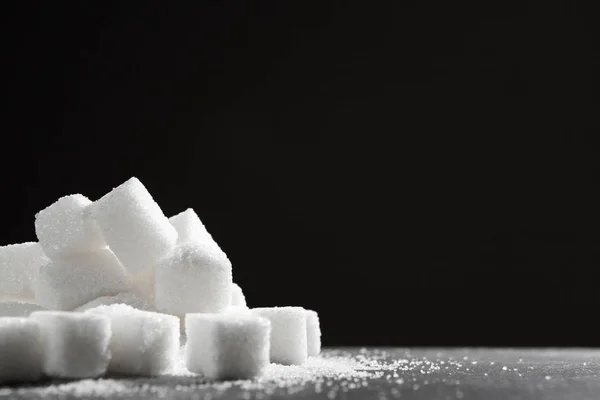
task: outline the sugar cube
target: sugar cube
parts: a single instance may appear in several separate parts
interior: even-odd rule
[[[42,345],[39,325],[34,321],[27,318],[9,317],[0,317],[0,382],[35,381],[41,377],[44,355]]]
[[[155,302],[155,268],[150,268],[133,275],[129,275],[131,279],[132,287],[134,288],[131,290],[150,304],[154,306]]]
[[[162,374],[170,370],[173,366],[179,353],[180,345],[180,320],[175,316],[139,310],[124,304],[114,304],[107,306],[101,306],[87,310],[86,313],[105,315],[111,319],[112,334],[110,345],[112,357],[107,371],[120,374],[149,376]]]
[[[276,363],[287,365],[303,364],[307,359],[308,355],[307,332],[307,322],[306,311],[300,307],[274,307],[270,308],[255,308],[251,310],[253,314],[267,318],[271,323],[270,361]]]
[[[240,286],[234,283],[233,282],[231,289],[231,306],[236,307],[247,308],[246,300],[242,290]]]
[[[317,312],[310,310],[306,310],[307,324],[307,348],[308,356],[317,356],[321,351],[321,336],[320,323],[319,318]]]
[[[44,253],[39,243],[31,242],[9,245],[0,247],[0,297],[26,300],[34,297],[33,282],[41,265],[47,263],[48,259]]]
[[[230,304],[231,298],[232,270],[230,261],[219,253],[215,252],[208,246],[198,243],[184,243],[177,246],[171,254],[159,261],[156,267],[155,298],[157,310],[170,314],[203,313],[215,313],[224,311]]]
[[[89,207],[92,203],[88,198],[80,194],[64,196],[51,205],[37,213],[35,217],[35,231],[41,246],[48,257],[53,258],[73,253],[77,253],[100,249],[107,247],[99,228],[93,219],[89,218],[87,214]]]
[[[219,380],[226,379],[249,379],[258,376],[269,363],[269,356],[271,324],[267,319],[247,313],[230,313],[226,314],[187,314],[185,318],[187,337],[185,356],[186,364],[189,371],[203,374],[206,378]]]
[[[124,304],[139,310],[154,311],[154,307],[145,300],[134,293],[128,292],[124,292],[113,296],[105,296],[97,298],[73,310],[81,312],[100,306],[107,306],[115,304]]]
[[[177,231],[178,235],[177,243],[182,243],[198,241],[203,242],[212,242],[212,237],[196,213],[192,208],[189,208],[184,211],[176,215],[169,218],[169,221]]]
[[[111,332],[110,319],[103,315],[73,312],[55,311],[38,311],[32,313],[29,318],[40,324],[42,342],[45,355],[43,370],[46,375],[61,378],[93,378],[104,374],[111,358],[109,347]]]
[[[28,317],[32,312],[45,310],[44,308],[36,304],[27,302],[19,301],[0,301],[0,317]]]
[[[41,267],[34,285],[36,303],[53,310],[72,310],[101,296],[112,296],[122,292],[130,291],[130,286],[125,271],[119,261],[109,249],[103,249],[88,253],[74,254],[50,261]]]
[[[189,208],[184,211],[174,216],[169,219],[170,223],[174,226],[178,233],[178,244],[192,242],[197,242],[204,243],[215,248],[215,251],[223,252],[206,228],[196,213],[192,208]]]
[[[114,189],[96,202],[91,207],[91,216],[97,221],[106,242],[127,270],[133,275],[153,266],[161,258],[170,253],[177,241],[177,232],[142,183],[135,176]]]

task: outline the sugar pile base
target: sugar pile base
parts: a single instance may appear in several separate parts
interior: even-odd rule
[[[320,354],[321,340],[320,322],[316,312],[297,306],[250,308],[242,289],[233,279],[233,265],[224,250],[216,242],[194,210],[190,208],[168,218],[143,184],[134,176],[95,201],[80,194],[66,195],[36,213],[33,225],[38,241],[0,247],[0,384],[26,383],[48,378],[81,379],[83,383],[67,383],[65,388],[98,387],[98,381],[89,381],[116,373],[133,377],[154,377],[164,375],[181,362],[178,350],[182,341],[186,342],[184,368],[212,380],[252,379],[270,371],[271,364],[304,365],[309,357]],[[33,340],[40,346],[30,346]]]
[[[5,396],[16,396],[26,398],[57,398],[72,397],[76,398],[99,397],[123,397],[144,398],[148,397],[169,398],[183,397],[208,399],[229,396],[233,393],[240,394],[242,398],[262,398],[276,394],[293,394],[307,389],[308,385],[313,385],[312,391],[334,390],[332,386],[328,386],[327,381],[348,381],[350,386],[344,385],[344,387],[367,387],[370,377],[377,377],[376,371],[390,367],[374,359],[367,362],[348,353],[326,352],[319,356],[310,358],[302,365],[269,364],[260,377],[252,379],[227,381],[209,381],[201,375],[192,373],[187,370],[184,357],[184,349],[182,348],[176,364],[170,372],[159,377],[134,378],[120,377],[81,380],[70,382],[50,382],[44,386],[34,386],[0,389],[0,400]]]
[[[343,399],[368,399],[381,400],[404,399],[514,399],[518,400],[539,399],[552,400],[600,398],[600,349],[413,349],[388,349],[382,350],[362,349],[326,350],[319,356],[310,357],[305,364],[288,366],[272,364],[267,367],[261,377],[246,380],[211,382],[202,377],[186,372],[182,363],[177,370],[161,377],[133,378],[114,377],[73,381],[50,381],[26,386],[0,387],[0,400],[17,398],[26,399],[82,399],[86,398],[157,399],[192,399],[196,400],[239,399],[319,398],[324,400]]]

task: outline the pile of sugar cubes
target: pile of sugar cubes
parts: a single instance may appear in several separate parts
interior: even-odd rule
[[[316,312],[299,307],[248,308],[241,288],[232,281],[232,263],[206,229],[194,210],[188,209],[168,219],[138,178],[131,178],[95,202],[80,194],[64,196],[35,215],[35,231],[39,241],[0,247],[0,382],[31,381],[46,377],[77,379],[101,377],[106,374],[149,376],[169,374],[182,356],[189,371],[215,380],[250,379],[259,376],[270,362],[287,365],[299,365],[320,352],[321,344],[319,319]]]

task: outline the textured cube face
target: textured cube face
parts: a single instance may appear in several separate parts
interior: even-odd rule
[[[40,245],[34,242],[18,244],[4,246],[0,246],[0,293],[4,296],[22,300],[33,300],[34,296],[34,289],[33,287],[34,279],[40,266],[49,262]]]
[[[240,286],[234,283],[233,282],[231,289],[231,305],[232,307],[241,308],[247,308],[246,300],[242,290]]]
[[[74,253],[78,253],[105,248],[106,244],[98,227],[93,219],[89,218],[87,211],[92,202],[86,197],[80,194],[76,194],[63,197],[48,207],[36,214],[35,223],[35,229],[39,242],[47,256],[53,258]]]
[[[186,351],[185,355],[187,368],[192,372],[199,373],[209,376],[213,376],[217,373],[218,351],[216,347],[216,336],[217,328],[216,324],[205,315],[195,314],[186,314],[185,319],[186,347]]]
[[[115,295],[119,293],[129,291],[131,287],[125,271],[113,253],[107,249],[103,249],[94,252],[72,255],[48,262],[39,269],[39,273],[34,285],[35,289],[35,298],[37,303],[49,309],[70,311],[98,297]]]
[[[317,356],[321,351],[321,334],[320,323],[318,315],[315,311],[311,310],[306,310],[307,322],[307,344],[308,356]]]
[[[133,307],[139,310],[150,311],[155,311],[153,306],[148,302],[134,293],[128,292],[124,292],[113,296],[105,296],[99,297],[81,306],[77,307],[74,311],[82,312],[94,308],[101,306],[108,306],[116,304],[121,304]]]
[[[101,230],[106,242],[128,271],[132,274],[136,274],[153,267],[158,260],[168,254],[176,244],[177,238],[177,232],[147,190],[137,178],[131,178],[97,201],[90,207],[90,215],[97,223]]]
[[[210,379],[249,379],[260,375],[269,362],[270,334],[271,330],[270,323],[267,319],[255,316],[249,313],[233,313],[229,314],[186,314],[186,329],[188,340],[186,350],[186,363],[190,371],[201,373]]]
[[[47,376],[66,378],[93,378],[104,374],[106,370],[111,357],[109,347],[111,335],[110,321],[106,316],[81,313],[53,311],[39,311],[31,314],[30,318],[39,324],[45,356],[43,371]]]
[[[187,243],[201,243],[212,248],[216,253],[222,253],[222,256],[226,256],[220,247],[213,238],[194,210],[190,208],[170,218],[169,221],[177,231],[178,235],[178,244]]]
[[[300,307],[274,307],[272,308],[255,308],[250,311],[255,315],[258,315],[268,319],[271,323],[271,332],[270,361],[276,363],[287,365],[297,365],[302,364],[306,361],[308,356],[307,343],[307,332],[306,311]]]
[[[110,345],[112,356],[108,371],[121,374],[153,376],[163,373],[172,367],[179,352],[180,331],[179,327],[180,321],[176,316],[138,310],[123,304],[115,304],[108,306],[100,306],[86,311],[86,313],[105,315],[111,319],[112,335]]]
[[[231,298],[232,270],[229,260],[220,256],[208,247],[195,243],[187,243],[177,246],[173,253],[159,262],[155,270],[155,300],[158,311],[178,315],[189,313],[215,313],[225,311],[230,304]]]
[[[40,378],[42,371],[44,356],[41,340],[40,329],[38,325],[35,321],[25,318],[7,318],[0,318],[0,382],[9,382],[34,381]]]
[[[196,213],[193,209],[190,208],[168,219],[177,231],[178,235],[178,243],[212,241],[212,238]]]

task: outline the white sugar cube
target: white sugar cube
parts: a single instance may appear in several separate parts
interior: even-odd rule
[[[35,381],[41,377],[42,369],[44,358],[39,325],[34,321],[26,318],[6,317],[0,318],[0,382],[8,382]]]
[[[287,365],[297,365],[302,364],[306,361],[308,356],[307,343],[307,322],[306,311],[300,307],[274,307],[270,308],[255,308],[251,310],[253,314],[264,317],[270,320],[271,324],[270,361],[276,363]]]
[[[177,231],[178,235],[178,243],[195,242],[213,242],[212,236],[208,232],[206,228],[196,213],[192,208],[189,208],[184,211],[170,218],[169,221]]]
[[[235,307],[247,308],[246,300],[242,290],[240,286],[234,283],[232,284],[231,293],[231,301],[230,306]]]
[[[110,319],[102,315],[75,312],[53,311],[38,311],[32,313],[29,318],[39,323],[45,357],[43,370],[45,374],[52,377],[67,378],[93,378],[104,374],[111,358],[109,347],[111,332]]]
[[[72,310],[99,297],[116,295],[122,292],[130,291],[130,285],[124,269],[112,252],[106,248],[92,252],[72,255],[50,261],[41,267],[34,285],[36,303],[53,310]]]
[[[187,340],[185,358],[188,371],[199,373],[210,379],[249,379],[260,375],[269,362],[269,356],[271,324],[267,319],[247,313],[230,313],[226,314],[186,314],[185,321]]]
[[[155,298],[157,310],[171,314],[180,315],[188,313],[212,313],[223,312],[229,307],[231,299],[232,270],[230,261],[219,253],[214,251],[208,246],[198,243],[184,243],[177,246],[174,252],[157,263],[155,271]]]
[[[45,255],[39,243],[31,242],[26,243],[9,245],[0,247],[0,297],[5,298],[20,299],[24,300],[33,299],[34,294],[33,287],[33,283],[41,265],[47,263],[48,259]]]
[[[87,310],[86,313],[105,315],[111,319],[112,333],[110,344],[112,358],[107,371],[120,374],[149,376],[162,374],[170,370],[173,366],[179,353],[180,345],[180,323],[177,317],[170,315],[138,310],[123,304],[116,304],[108,306],[101,306]]]
[[[321,351],[321,334],[320,323],[319,318],[317,312],[310,310],[306,310],[307,324],[307,348],[308,356],[317,356]]]
[[[177,242],[177,232],[142,183],[136,178],[131,178],[94,203],[91,207],[91,214],[100,228],[106,242],[127,270],[133,275],[153,266],[161,258],[169,254]]]
[[[35,228],[38,239],[46,255],[51,258],[59,257],[65,255],[100,249],[107,246],[96,223],[87,214],[89,207],[92,203],[88,198],[80,194],[75,194],[63,197],[48,207],[37,213],[35,217]]]
[[[32,312],[45,310],[45,308],[33,303],[18,301],[0,301],[0,317],[28,317]]]
[[[178,235],[178,244],[184,243],[195,242],[203,243],[216,249],[214,251],[223,252],[206,228],[196,213],[192,208],[189,208],[184,211],[170,218],[169,221],[177,231]]]
[[[101,306],[107,306],[115,304],[122,304],[127,305],[139,310],[150,311],[155,311],[153,306],[145,300],[134,293],[128,292],[120,293],[114,296],[105,296],[97,298],[73,310],[81,312]]]
[[[133,288],[132,290],[138,295],[154,307],[155,303],[155,268],[149,268],[134,275],[129,274]]]

